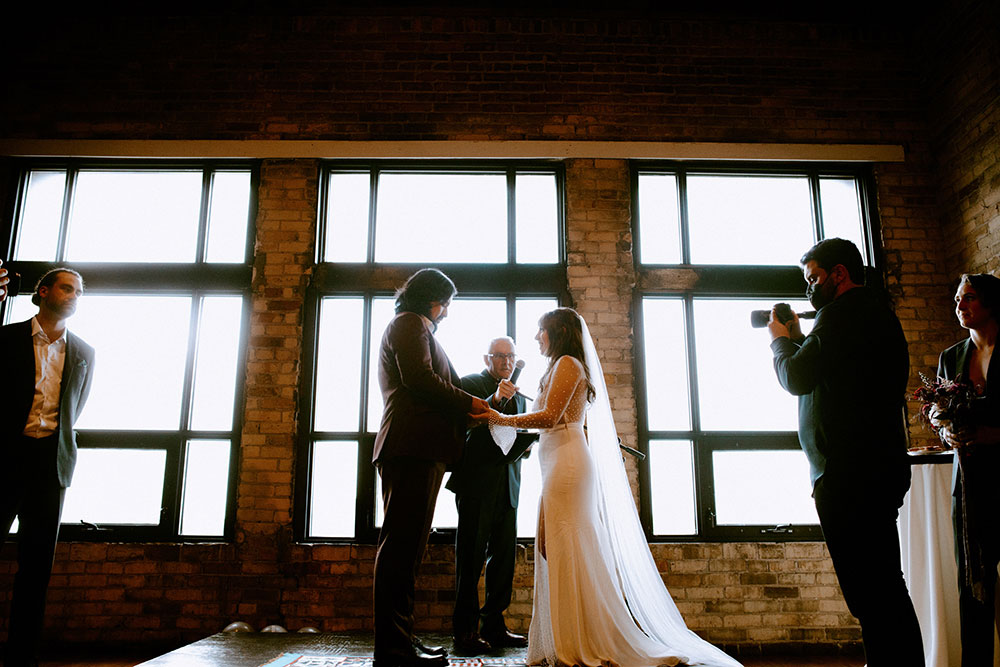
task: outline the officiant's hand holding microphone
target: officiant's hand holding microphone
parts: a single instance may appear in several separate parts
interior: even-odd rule
[[[518,360],[513,369],[513,372],[508,379],[501,379],[494,394],[490,398],[490,406],[499,410],[502,410],[513,396],[518,393],[519,389],[516,383],[520,374],[524,367],[525,363],[523,360]]]

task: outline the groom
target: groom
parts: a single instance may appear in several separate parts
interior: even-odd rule
[[[415,579],[429,536],[437,496],[447,466],[461,457],[468,413],[488,412],[487,402],[460,389],[458,376],[433,334],[446,315],[457,288],[446,275],[435,269],[422,269],[411,276],[396,294],[396,314],[384,331],[379,354],[378,378],[384,401],[384,414],[374,445],[373,462],[381,476],[384,517],[378,540],[374,572],[374,667],[445,667],[447,653],[438,647],[426,648],[413,636]]]
[[[910,467],[907,459],[904,403],[909,371],[907,344],[897,317],[863,284],[865,269],[858,249],[850,241],[834,238],[817,243],[801,259],[809,300],[818,313],[810,336],[802,336],[797,316],[783,324],[773,310],[769,324],[774,367],[781,386],[799,398],[799,440],[810,464],[814,502],[843,595],[852,614],[859,620],[868,667],[924,666],[921,632],[901,570],[900,546],[896,523],[899,509],[910,484]]]

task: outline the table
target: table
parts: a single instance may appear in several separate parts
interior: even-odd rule
[[[899,514],[899,524],[903,573],[913,601],[923,636],[926,667],[959,667],[961,655],[957,578],[952,513],[952,452],[915,455],[911,459],[912,478],[911,485]],[[995,638],[994,665],[1000,667],[1000,652]]]

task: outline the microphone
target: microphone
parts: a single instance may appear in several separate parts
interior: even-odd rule
[[[515,368],[510,378],[511,384],[516,384],[518,378],[525,365],[524,359],[520,359],[515,363]],[[506,406],[510,398],[505,398],[501,400],[498,411],[502,411]]]

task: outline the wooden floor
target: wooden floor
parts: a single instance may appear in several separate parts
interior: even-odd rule
[[[146,667],[257,667],[285,653],[366,656],[372,655],[371,635],[358,633],[334,634],[220,633],[161,655],[157,655],[135,650],[124,652],[82,650],[61,656],[43,657],[40,663],[41,667],[132,667],[139,665]],[[859,656],[747,656],[739,658],[746,667],[862,667],[864,660]],[[424,637],[424,643],[442,645],[450,648],[450,637],[429,635]],[[524,649],[511,649],[494,655],[516,659],[524,656]]]
[[[745,667],[859,667],[863,664],[863,660],[841,657],[767,657],[745,658],[742,661]],[[155,656],[133,656],[129,658],[117,657],[108,657],[82,660],[72,659],[44,660],[40,663],[40,667],[134,667],[154,657]]]

